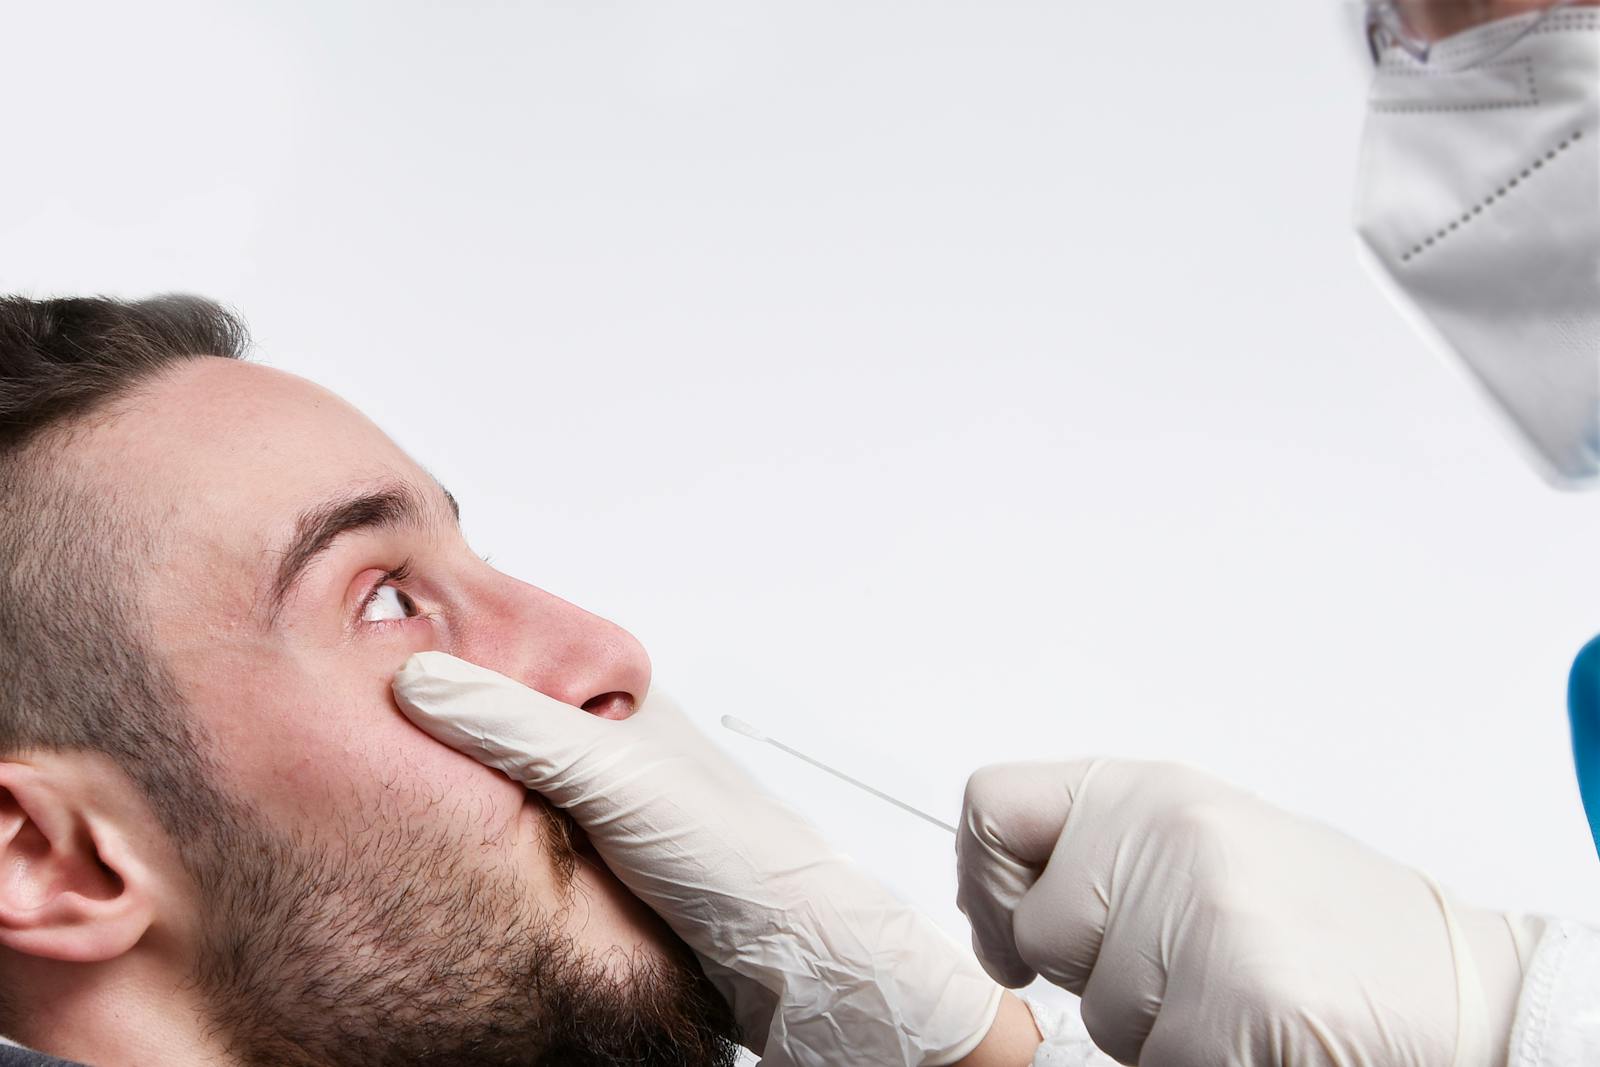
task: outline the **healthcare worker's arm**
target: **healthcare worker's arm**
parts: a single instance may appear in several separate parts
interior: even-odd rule
[[[623,721],[602,720],[484,669],[439,652],[413,655],[393,681],[397,701],[412,720],[436,738],[502,771],[571,813],[613,872],[696,952],[708,977],[729,1001],[748,1044],[763,1055],[764,1066],[1026,1067],[1041,1039],[1027,1011],[984,973],[970,952],[827,845],[810,825],[765,793],[662,696],[653,693],[636,714]]]
[[[1015,764],[983,769],[970,780],[958,835],[959,903],[973,925],[975,947],[989,972],[1006,986],[1021,986],[1037,974],[1082,996],[1082,1018],[1095,1042],[1121,1062],[1152,1067],[1205,1064],[1427,1067],[1551,1067],[1600,1062],[1600,939],[1580,927],[1467,907],[1426,877],[1323,825],[1297,817],[1186,767],[1125,761]]]

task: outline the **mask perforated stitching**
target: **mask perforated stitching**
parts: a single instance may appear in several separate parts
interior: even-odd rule
[[[1529,32],[1533,34],[1540,34],[1573,30],[1593,30],[1600,29],[1600,12],[1569,10],[1562,12],[1555,12],[1548,15]]]
[[[1576,130],[1572,134],[1503,184],[1487,197],[1409,250],[1401,254],[1401,263],[1407,262],[1426,251],[1463,226],[1469,223],[1492,205],[1509,195],[1509,193],[1579,141],[1583,135],[1583,130]]]
[[[1424,103],[1408,104],[1374,101],[1371,105],[1372,111],[1387,114],[1430,114],[1495,110],[1539,106],[1540,98],[1532,59],[1523,58],[1487,65],[1473,70],[1480,72],[1498,67],[1520,67],[1526,83],[1526,97],[1517,100],[1475,104],[1436,104]],[[1383,69],[1381,78],[1433,78],[1450,76],[1450,73],[1412,67],[1404,69]],[[1379,85],[1375,82],[1373,91],[1377,93]]]
[[[1501,51],[1515,45],[1520,38],[1568,32],[1592,32],[1600,29],[1600,11],[1570,9],[1544,14],[1534,26],[1518,25],[1520,19],[1505,19],[1465,33],[1458,40],[1441,42],[1434,50],[1435,59],[1432,63],[1419,60],[1399,46],[1391,46],[1378,58],[1376,69],[1383,74],[1414,74],[1424,76],[1437,76],[1461,72],[1478,65],[1471,62],[1473,54],[1490,60]]]

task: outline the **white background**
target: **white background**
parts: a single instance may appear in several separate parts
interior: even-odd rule
[[[1358,266],[1348,225],[1366,73],[1336,8],[1322,3],[727,2],[278,3],[9,4],[0,36],[0,82],[9,115],[0,183],[0,288],[38,295],[196,290],[238,306],[252,322],[265,361],[329,384],[372,414],[460,497],[470,538],[501,567],[629,626],[652,651],[657,673],[710,728],[727,711],[949,819],[969,770],[988,761],[1106,753],[1187,760],[1340,826],[1483,903],[1600,919],[1600,874],[1569,767],[1563,693],[1570,656],[1600,626],[1595,497],[1560,495],[1539,483],[1463,379],[1415,339]],[[774,752],[724,733],[727,744],[863,861],[958,929],[949,838]]]

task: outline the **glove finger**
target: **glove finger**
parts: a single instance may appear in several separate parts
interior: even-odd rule
[[[1012,989],[1028,984],[1036,972],[1018,952],[1013,930],[1013,912],[1040,874],[1053,851],[1071,808],[1073,794],[1093,763],[1082,761],[1071,763],[1019,763],[994,765],[977,770],[968,781],[956,841],[958,885],[957,905],[971,923],[973,950],[990,976]]]
[[[1110,881],[1120,841],[1116,819],[1121,791],[1111,787],[1106,804],[1094,784],[1103,775],[1116,777],[1121,765],[1097,761],[1087,766],[1075,785],[1072,818],[1066,820],[1038,877],[1014,909],[1012,931],[1018,956],[1032,969],[1051,982],[1074,993],[1081,993],[1098,959],[1110,909]],[[1108,819],[1113,832],[1105,833]]]
[[[1203,832],[1220,795],[1229,795],[1217,781],[1187,768],[1170,764],[1106,761],[1080,782],[1073,812],[1044,871],[1016,910],[1015,933],[1019,955],[1046,979],[1082,996],[1082,1018],[1096,1044],[1120,1062],[1171,1067],[1239,1061],[1225,1057],[1196,1059],[1169,1028],[1167,1042],[1152,1052],[1151,1039],[1171,1014],[1168,991],[1205,989],[1206,976],[1174,975],[1176,949],[1194,932],[1195,883],[1201,872],[1217,867],[1211,839]]]
[[[394,677],[392,687],[397,704],[413,723],[436,739],[538,791],[549,792],[555,780],[599,740],[601,726],[615,726],[498,673],[435,650],[412,655]],[[551,791],[551,799],[560,805],[564,800]]]
[[[1106,911],[1097,925],[1091,916],[1083,920],[1081,953],[1098,933],[1099,947],[1081,989],[1081,1015],[1085,1026],[1097,1046],[1121,1063],[1141,1063],[1146,1041],[1161,1010],[1168,986],[1166,952],[1159,926],[1149,924],[1150,913],[1133,910]],[[1031,949],[1042,941],[1035,930],[1035,924],[1050,921],[1034,915],[1025,902],[1019,917],[1020,936]],[[1066,864],[1054,860],[1040,884],[1039,899],[1054,899],[1051,872]],[[1074,948],[1058,944],[1035,949],[1040,952],[1061,953],[1060,960],[1071,959]],[[1060,985],[1074,978],[1062,968],[1045,975]]]

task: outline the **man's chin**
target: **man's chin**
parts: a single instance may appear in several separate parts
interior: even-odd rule
[[[527,1067],[531,1063],[569,1067],[698,1067],[733,1064],[733,1018],[686,948],[564,827],[567,820],[541,815],[542,801],[518,814],[519,828],[534,831],[514,849],[513,870],[500,857],[488,865],[462,862],[478,839],[463,840],[459,831],[353,833],[340,848],[326,848],[284,835],[244,813],[239,816],[237,846],[211,855],[201,873],[213,891],[196,976],[216,1028],[248,1067],[387,1067],[425,1062],[443,1067]],[[526,867],[546,871],[564,855],[572,870],[567,892],[554,896]]]
[[[569,814],[540,797],[532,801],[538,809],[546,844],[556,865],[572,862],[568,901],[559,919],[563,932],[590,962],[596,978],[641,999],[641,1005],[655,1001],[654,1012],[673,1004],[677,1010],[661,1012],[677,1019],[686,1048],[700,1049],[681,1062],[712,1065],[733,1063],[732,1038],[734,1027],[730,1011],[704,976],[692,950],[609,869],[587,835]]]
[[[541,826],[541,839],[559,879],[568,892],[569,905],[564,925],[572,938],[581,946],[595,952],[598,957],[627,957],[637,953],[642,959],[693,958],[688,949],[672,930],[625,886],[607,866],[586,833],[566,811],[555,807],[542,797],[530,792],[529,804],[536,808]]]

